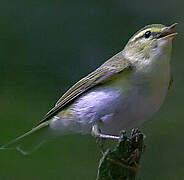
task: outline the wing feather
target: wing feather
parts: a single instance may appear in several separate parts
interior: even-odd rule
[[[115,74],[120,72],[130,67],[130,65],[129,61],[124,58],[122,54],[122,52],[120,52],[107,61],[97,69],[85,77],[83,78],[75,84],[59,99],[55,105],[55,107],[50,110],[44,117],[43,120],[38,124],[42,123],[50,118],[63,108],[70,102],[91,88],[99,84],[100,83],[102,83],[107,80]],[[113,62],[117,61],[116,62],[116,63]]]

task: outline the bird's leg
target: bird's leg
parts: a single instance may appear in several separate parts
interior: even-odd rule
[[[97,124],[96,124],[94,125],[93,125],[91,133],[93,137],[94,136],[96,138],[96,142],[102,154],[103,154],[105,153],[107,149],[105,145],[106,140],[119,140],[121,137],[110,135],[102,134],[100,130],[101,129],[99,129]]]
[[[103,134],[101,133],[100,130],[96,124],[94,125],[93,125],[91,133],[92,135],[93,136],[97,138],[109,139],[118,140],[119,140],[120,137],[118,136]]]

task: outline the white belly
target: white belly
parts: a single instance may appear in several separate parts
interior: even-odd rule
[[[117,90],[108,88],[97,88],[96,90],[88,92],[88,93],[77,100],[72,106],[78,120],[80,124],[84,126],[84,131],[86,131],[89,126],[89,131],[92,124],[97,123],[102,132],[108,134],[119,134],[120,130],[125,130],[129,128],[133,128],[137,127],[144,121],[150,118],[159,108],[165,98],[168,86],[157,89],[157,92],[153,92],[148,89],[143,89],[146,87],[134,87],[130,90],[128,94],[124,94],[122,90]]]

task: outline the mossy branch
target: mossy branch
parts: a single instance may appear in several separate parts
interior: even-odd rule
[[[133,130],[130,137],[127,137],[125,133],[122,134],[119,141],[116,146],[113,150],[108,149],[103,153],[103,157],[101,159],[99,163],[97,178],[96,180],[135,180],[136,178],[137,173],[140,167],[140,159],[145,146],[143,141],[144,137],[142,133],[141,132],[137,130]]]

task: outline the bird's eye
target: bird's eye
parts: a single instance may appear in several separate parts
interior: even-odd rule
[[[144,35],[145,38],[149,38],[151,35],[151,31],[146,31]]]

